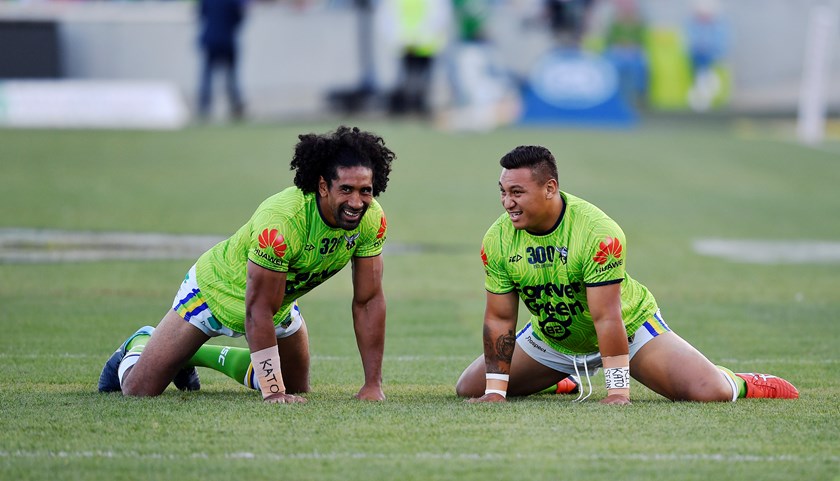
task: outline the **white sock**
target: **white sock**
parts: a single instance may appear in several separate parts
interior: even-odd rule
[[[139,359],[140,355],[142,351],[138,351],[136,352],[131,352],[126,355],[121,362],[118,369],[118,376],[121,387],[123,380],[125,374],[127,370],[135,365]]]

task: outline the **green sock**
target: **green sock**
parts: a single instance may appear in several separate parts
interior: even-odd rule
[[[134,366],[137,362],[147,342],[151,336],[143,334],[141,335],[137,335],[130,339],[126,344],[126,351],[125,355],[120,363],[118,370],[118,375],[120,380],[120,384],[122,384],[123,378],[128,369]]]
[[[732,371],[725,367],[717,365],[716,367],[722,371],[726,376],[734,382],[738,390],[738,398],[746,398],[746,381],[738,376]]]
[[[212,345],[202,345],[187,364],[192,366],[209,368],[219,372],[252,389],[251,378],[252,371],[251,366],[250,350],[246,348]]]
[[[127,343],[126,348],[126,353],[133,352],[141,352],[150,338],[150,335],[141,334],[134,337]]]

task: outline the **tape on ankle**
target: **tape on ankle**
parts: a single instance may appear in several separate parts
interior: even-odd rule
[[[285,393],[285,389],[280,368],[280,361],[278,349],[275,345],[256,352],[251,352],[251,359],[255,374],[258,381],[264,399],[272,395],[280,393]]]
[[[486,384],[485,395],[493,393],[506,397],[507,388],[509,381],[509,374],[493,373],[486,373]]]

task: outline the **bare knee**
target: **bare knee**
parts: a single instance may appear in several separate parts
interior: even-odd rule
[[[134,369],[130,368],[125,374],[121,386],[123,395],[134,397],[150,397],[160,395],[166,387],[168,383],[164,384],[162,388],[156,385],[156,383],[143,382],[140,378],[140,376],[132,376]]]
[[[121,388],[124,395],[128,396],[145,397],[161,395],[184,364],[209,337],[196,327],[186,322],[173,310],[169,310],[156,328],[150,339],[146,343],[139,358],[134,365],[128,368],[121,381]]]
[[[483,371],[480,373],[471,372],[474,370],[468,369],[464,371],[458,380],[455,387],[456,395],[460,397],[466,397],[468,398],[479,397],[484,394],[485,384],[485,380],[483,375]]]
[[[469,397],[467,398],[476,397],[480,395],[473,390],[468,382],[463,382],[463,380],[459,379],[455,387],[455,391],[457,396],[462,397]]]
[[[729,383],[719,369],[712,364],[705,356],[674,332],[667,332],[652,339],[639,350],[631,361],[630,369],[634,377],[653,391],[669,399],[676,401],[712,402],[731,401],[733,394]]]
[[[460,378],[456,383],[455,390],[457,396],[462,397],[471,397],[466,394],[465,388]]]
[[[163,392],[157,392],[151,391],[147,389],[131,387],[123,387],[122,392],[124,396],[135,397],[154,397],[159,395]]]

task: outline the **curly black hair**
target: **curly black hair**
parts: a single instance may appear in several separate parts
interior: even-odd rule
[[[374,133],[363,131],[356,127],[348,127],[342,125],[333,132],[322,134],[299,134],[299,141],[295,147],[295,152],[290,164],[290,170],[295,170],[294,184],[305,193],[317,192],[320,177],[324,178],[329,186],[338,176],[337,167],[347,167],[362,166],[369,167],[373,173],[373,195],[377,196],[386,190],[392,162],[396,155],[385,146],[383,139]]]

